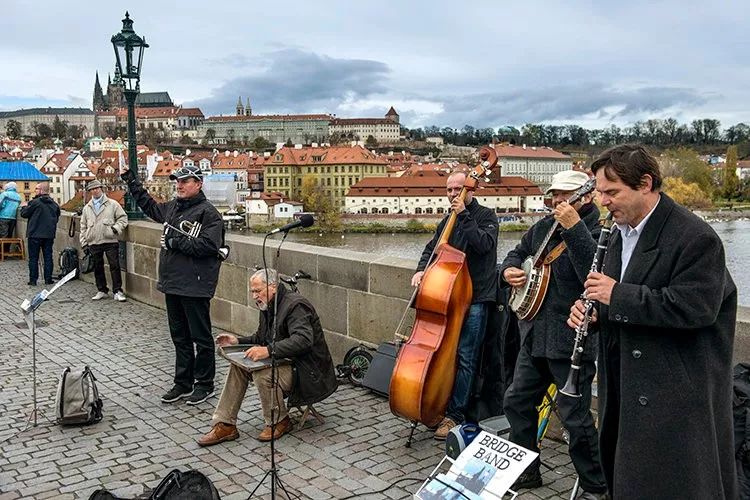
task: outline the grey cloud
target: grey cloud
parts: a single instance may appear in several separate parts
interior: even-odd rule
[[[444,104],[444,112],[434,117],[435,122],[457,127],[469,124],[480,127],[561,120],[574,120],[593,114],[602,120],[610,120],[617,117],[619,121],[625,121],[639,113],[656,113],[677,106],[693,106],[705,103],[711,97],[692,88],[657,86],[621,90],[611,88],[599,83],[586,83],[577,85],[563,85],[509,92],[489,93],[439,98]],[[622,107],[614,116],[605,109],[611,106]]]
[[[334,58],[297,49],[285,49],[266,54],[261,60],[238,57],[242,67],[233,69],[234,73],[247,69],[249,74],[231,79],[212,91],[211,96],[185,104],[200,107],[206,115],[232,114],[238,97],[249,97],[254,110],[260,113],[285,113],[326,112],[333,109],[346,98],[361,98],[384,92],[390,69],[385,63],[371,60]]]

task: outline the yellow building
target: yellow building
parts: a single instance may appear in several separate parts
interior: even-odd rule
[[[263,189],[267,192],[279,192],[292,199],[300,200],[303,178],[310,176],[315,179],[315,183],[323,189],[332,199],[335,207],[343,208],[346,195],[350,187],[362,179],[368,177],[385,177],[387,173],[387,161],[360,146],[329,146],[327,147],[284,147],[263,160],[265,185]]]

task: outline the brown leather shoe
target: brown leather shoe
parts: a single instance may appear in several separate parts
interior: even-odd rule
[[[282,420],[275,425],[274,439],[278,439],[290,431],[292,427],[292,422],[288,416]],[[266,426],[262,432],[257,436],[257,439],[262,442],[266,442],[271,440],[271,435],[272,435],[270,426]]]
[[[209,432],[200,438],[197,442],[202,447],[215,445],[222,442],[234,440],[239,437],[239,433],[235,425],[226,424],[226,423],[219,422],[212,427],[212,428]]]
[[[447,436],[451,429],[458,424],[451,419],[452,418],[444,417],[434,434],[434,439],[439,440],[446,440]]]

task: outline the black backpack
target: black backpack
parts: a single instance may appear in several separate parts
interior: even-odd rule
[[[60,272],[59,279],[65,276],[70,272],[79,268],[78,253],[77,249],[73,247],[66,247],[59,253],[59,266]],[[80,275],[76,272],[76,278]]]
[[[735,456],[739,488],[739,499],[744,500],[750,499],[750,364],[740,363],[734,367],[734,385],[733,410]]]
[[[175,469],[168,474],[152,492],[148,492],[134,498],[144,500],[220,500],[220,496],[215,486],[205,475],[198,471],[190,470],[185,472]],[[88,500],[127,500],[116,496],[103,489],[95,491]]]

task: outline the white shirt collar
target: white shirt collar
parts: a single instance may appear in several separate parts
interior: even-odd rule
[[[640,235],[643,229],[658,205],[661,198],[660,194],[654,206],[649,212],[635,228],[630,227],[629,225],[623,224],[615,224],[625,238],[631,236],[631,232],[634,235]]]

